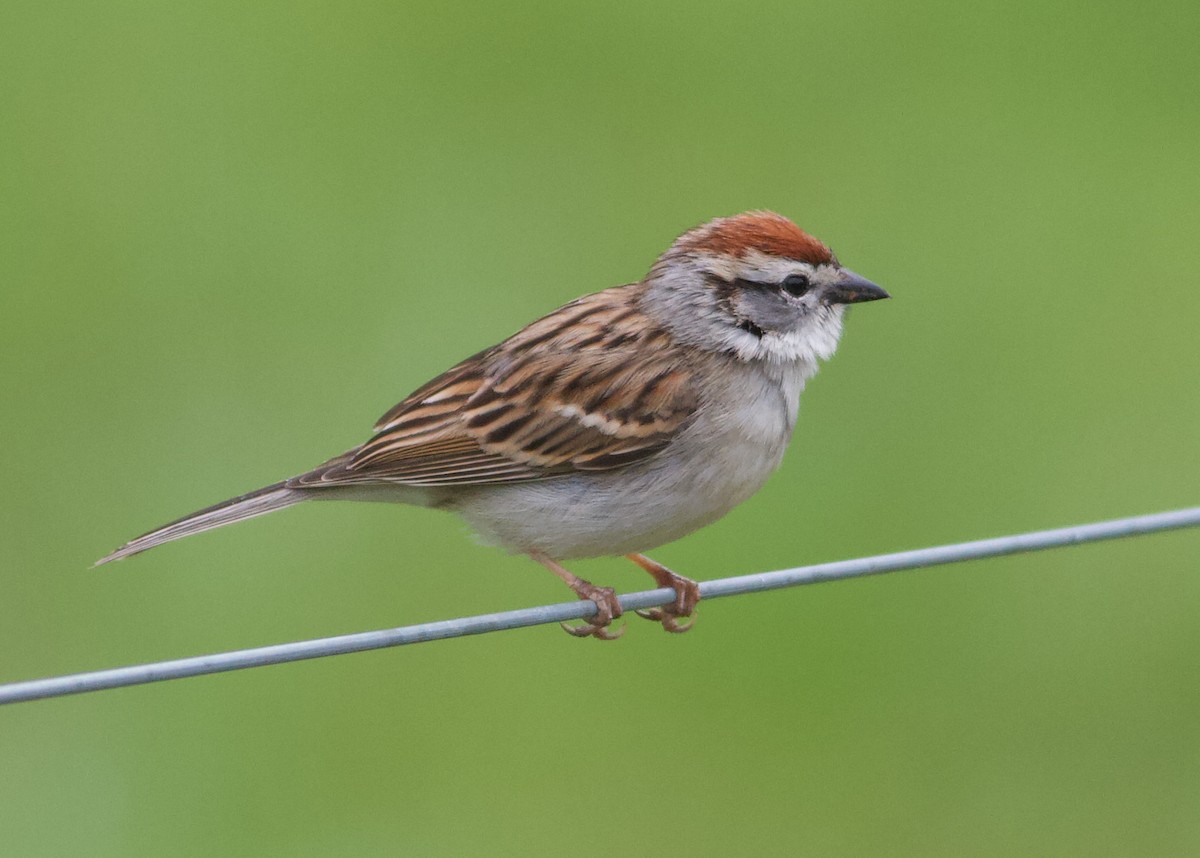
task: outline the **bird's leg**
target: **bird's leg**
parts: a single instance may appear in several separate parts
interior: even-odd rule
[[[676,592],[675,602],[665,606],[648,610],[637,610],[639,616],[661,622],[665,630],[675,633],[687,632],[694,623],[694,619],[680,626],[678,618],[691,617],[700,598],[700,590],[697,582],[677,574],[666,567],[641,554],[627,554],[628,558],[650,574],[661,587],[670,587]]]
[[[566,623],[561,623],[564,630],[577,637],[592,636],[602,640],[615,640],[625,632],[624,626],[614,633],[608,628],[613,619],[620,617],[623,611],[613,588],[597,586],[576,576],[546,555],[535,552],[529,555],[554,573],[570,587],[580,600],[591,601],[595,603],[597,610],[594,616],[580,626],[571,626]]]

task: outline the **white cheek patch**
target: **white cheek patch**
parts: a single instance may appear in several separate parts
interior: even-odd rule
[[[819,361],[829,360],[835,352],[842,332],[844,307],[833,306],[813,312],[798,329],[782,333],[767,333],[761,339],[748,334],[743,335],[754,341],[755,348],[749,350],[750,343],[744,343],[748,350],[738,349],[738,355],[744,359],[765,359],[772,362],[786,363],[796,361],[803,361],[815,364]]]

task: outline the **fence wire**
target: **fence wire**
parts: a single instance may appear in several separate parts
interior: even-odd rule
[[[242,669],[580,619],[591,617],[597,608],[590,600],[564,603],[374,631],[323,638],[0,685],[0,705]],[[703,600],[1040,550],[1165,531],[1200,526],[1200,507],[1180,510],[822,564],[700,582]],[[664,588],[621,595],[620,602],[625,611],[661,606],[674,601],[674,590]]]

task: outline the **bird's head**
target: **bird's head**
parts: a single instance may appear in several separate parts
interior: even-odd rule
[[[828,247],[784,217],[773,212],[758,211],[712,220],[681,235],[657,261],[645,280],[643,303],[649,313],[681,340],[706,349],[733,353],[743,359],[779,362],[828,360],[835,350],[842,328],[842,318],[847,305],[890,297],[883,289],[842,266]]]

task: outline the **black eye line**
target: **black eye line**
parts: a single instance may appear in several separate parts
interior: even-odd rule
[[[742,278],[737,278],[730,282],[730,285],[743,289],[763,289],[767,290],[778,289],[782,286],[777,282],[749,280]]]
[[[783,291],[797,298],[813,287],[811,276],[804,274],[792,273],[785,277],[783,281],[761,281],[738,278],[720,281],[729,287],[737,289],[749,289]],[[786,285],[787,281],[793,278],[804,281],[800,292],[792,292]]]

